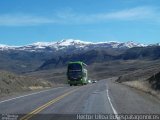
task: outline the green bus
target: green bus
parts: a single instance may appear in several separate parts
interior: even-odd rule
[[[67,72],[68,84],[70,84],[70,86],[75,85],[79,85],[77,84],[84,85],[88,83],[88,75],[86,67],[87,65],[84,63],[80,61],[76,61],[74,62],[70,62],[68,63]]]

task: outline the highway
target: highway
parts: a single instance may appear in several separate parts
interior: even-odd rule
[[[53,115],[75,115],[73,119],[77,119],[77,114],[160,114],[160,101],[156,98],[152,96],[132,88],[126,86],[121,84],[115,83],[114,80],[116,78],[109,78],[111,79],[101,80],[96,83],[83,86],[67,86],[55,88],[33,93],[30,93],[23,95],[5,99],[1,99],[0,104],[0,113],[5,115],[8,114],[15,114],[19,115],[18,119],[22,120],[35,119],[39,120],[40,119],[53,119]],[[56,119],[64,119],[63,117]],[[120,118],[116,118],[117,120]]]

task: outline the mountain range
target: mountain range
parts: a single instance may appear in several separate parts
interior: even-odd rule
[[[80,49],[86,50],[98,48],[125,48],[140,47],[144,47],[147,45],[136,43],[135,43],[131,41],[125,43],[121,42],[109,41],[111,42],[99,42],[95,43],[91,42],[87,42],[79,40],[69,39],[65,39],[67,40],[62,40],[58,42],[39,42],[28,45],[22,46],[14,46],[2,45],[1,43],[0,48],[0,50],[15,50],[32,51],[30,52],[37,51],[35,52],[44,51],[56,51],[70,49],[77,49],[82,50]]]
[[[66,83],[66,66],[69,61],[83,61],[89,66],[87,67],[88,71],[89,79],[95,80],[99,80],[117,76],[118,77],[117,81],[120,82],[139,80],[143,87],[148,88],[143,84],[143,80],[148,83],[147,86],[151,86],[152,89],[156,90],[160,90],[160,85],[159,78],[160,74],[159,70],[160,64],[160,44],[146,45],[132,42],[128,42],[124,43],[111,41],[112,42],[99,42],[95,43],[91,42],[86,42],[79,40],[68,39],[57,42],[39,42],[28,45],[22,46],[16,46],[0,45],[0,94],[9,94],[13,92],[17,92],[29,90],[34,89],[39,87],[42,88],[54,86],[59,85]]]
[[[128,42],[124,43],[120,42],[100,42],[96,43],[90,42],[85,42],[80,40],[66,39],[68,40],[64,40],[57,42],[38,42],[30,45],[22,46],[14,46],[0,45],[0,69],[5,70],[7,70],[18,73],[29,72],[33,71],[40,70],[52,69],[65,66],[69,61],[75,61],[80,60],[86,63],[86,64],[99,63],[108,61],[119,60],[145,59],[149,59],[153,60],[158,59],[160,58],[160,48],[159,44],[152,45],[148,45],[140,44],[132,42]]]

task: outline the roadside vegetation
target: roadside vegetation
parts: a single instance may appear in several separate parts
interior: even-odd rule
[[[17,75],[10,72],[4,71],[0,71],[0,96],[8,95],[14,93],[19,92],[23,92],[32,90],[45,88],[52,87],[52,83],[51,83],[47,81],[42,79],[38,79],[33,77],[28,77],[20,75]]]

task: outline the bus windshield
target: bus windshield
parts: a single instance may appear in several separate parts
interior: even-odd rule
[[[68,67],[68,71],[81,71],[82,70],[82,66],[79,64],[70,64]]]

